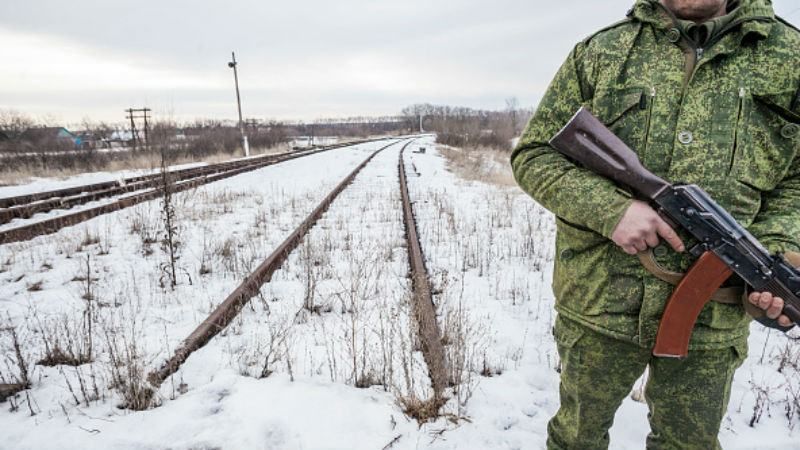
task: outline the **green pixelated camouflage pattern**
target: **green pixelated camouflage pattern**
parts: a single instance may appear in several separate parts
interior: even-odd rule
[[[605,336],[559,316],[554,331],[561,359],[560,408],[548,425],[548,449],[592,450],[608,448],[609,438],[608,431],[613,422],[615,412],[648,365],[648,377],[644,395],[648,405],[651,431],[647,439],[647,449],[704,450],[719,449],[718,435],[721,422],[727,409],[733,374],[746,358],[747,346],[732,346],[716,349],[691,351],[688,359],[657,358],[652,356],[649,350],[634,344]]]
[[[510,159],[520,187],[557,216],[556,260],[553,284],[557,310],[562,314],[606,334],[647,347],[653,346],[659,320],[672,287],[647,273],[635,257],[626,254],[608,239],[632,200],[628,194],[609,181],[576,166],[546,144],[582,105],[587,107],[636,152],[648,170],[674,183],[697,183],[772,251],[800,251],[800,128],[800,33],[775,17],[769,0],[742,0],[733,27],[709,45],[691,71],[694,52],[684,37],[675,42],[673,17],[655,0],[638,0],[626,19],[578,43],[554,78]],[[690,349],[719,349],[746,340],[749,320],[741,306],[711,302],[701,313],[691,341]],[[692,260],[665,247],[657,250],[657,260],[670,270],[686,271]],[[692,132],[692,141],[681,144],[680,132]]]

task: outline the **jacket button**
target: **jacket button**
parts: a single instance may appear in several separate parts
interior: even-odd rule
[[[679,142],[685,145],[687,145],[693,142],[693,135],[691,132],[687,131],[683,131],[679,133],[678,138]]]
[[[680,39],[681,35],[680,31],[676,28],[671,28],[667,33],[667,37],[669,41],[673,43],[677,43]]]
[[[791,139],[799,135],[800,133],[800,125],[792,123],[790,123],[783,126],[781,130],[781,134],[784,138]]]
[[[668,254],[668,250],[666,246],[662,245],[659,245],[653,249],[653,252],[656,257],[664,257]]]
[[[561,259],[564,260],[568,260],[574,257],[574,251],[570,249],[564,249],[560,254]]]

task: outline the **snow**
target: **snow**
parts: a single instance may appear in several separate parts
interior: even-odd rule
[[[9,328],[16,330],[31,371],[32,386],[0,409],[0,449],[408,449],[544,449],[547,422],[558,407],[558,358],[551,332],[555,316],[551,289],[554,225],[552,216],[516,188],[463,180],[451,171],[429,136],[408,146],[405,166],[437,307],[456,384],[441,419],[420,426],[402,412],[401,399],[431,395],[426,368],[416,345],[408,300],[410,290],[396,167],[403,140],[381,152],[340,196],[302,244],[227,329],[194,354],[158,391],[159,406],[141,413],[116,407],[125,400],[114,380],[114,367],[140,375],[160,365],[217,304],[306,217],[327,192],[384,142],[358,145],[274,165],[175,195],[174,202],[180,225],[179,283],[174,291],[164,285],[165,254],[161,247],[160,200],[140,204],[27,242],[0,246],[0,348],[5,356],[0,375],[6,382],[17,372]],[[795,341],[753,325],[749,358],[735,376],[731,402],[719,436],[725,449],[796,448],[798,369]],[[628,398],[619,410],[611,434],[613,449],[643,448],[648,429],[646,405]],[[81,352],[87,314],[93,315],[93,362],[76,367],[33,365],[46,354],[45,341]],[[131,356],[115,367],[110,352],[125,349]],[[93,302],[84,300],[88,260]],[[749,426],[757,406],[763,406],[760,419]],[[419,145],[428,148],[425,154],[412,153]]]

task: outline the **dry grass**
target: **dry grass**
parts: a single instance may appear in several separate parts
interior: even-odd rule
[[[503,186],[517,186],[509,162],[510,156],[508,152],[486,147],[482,147],[474,149],[464,149],[438,144],[438,150],[447,160],[449,169],[458,176],[469,181],[478,181]]]
[[[423,400],[411,395],[411,396],[398,398],[397,400],[404,413],[409,417],[414,419],[421,425],[425,423],[437,420],[441,417],[440,411],[443,406],[447,402],[447,398],[437,397],[433,397]]]

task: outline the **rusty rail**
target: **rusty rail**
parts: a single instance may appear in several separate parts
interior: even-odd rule
[[[334,188],[286,240],[244,280],[244,282],[229,295],[183,342],[172,357],[159,368],[148,375],[148,380],[154,389],[158,388],[167,378],[176,372],[179,368],[193,352],[201,348],[229,324],[249,301],[282,265],[290,254],[299,244],[308,232],[325,212],[336,198],[355,178],[362,169],[380,152],[397,143],[391,143],[375,151]]]
[[[72,213],[62,215],[49,219],[5,230],[0,232],[0,245],[28,240],[38,236],[53,233],[65,227],[74,225],[104,214],[120,210],[140,203],[158,198],[162,195],[162,190],[158,188],[151,188],[150,190],[114,201],[114,202]],[[233,168],[206,176],[199,176],[176,184],[173,188],[173,192],[180,192],[237,175],[286,161],[358,144],[349,143],[324,148],[308,152],[298,153],[286,153],[267,159],[259,159],[255,163],[250,160],[248,165],[238,165]]]
[[[400,152],[398,165],[405,230],[408,247],[410,274],[412,285],[412,311],[418,327],[418,333],[422,348],[423,358],[426,363],[434,392],[434,404],[439,405],[444,403],[444,391],[448,384],[447,367],[447,361],[441,337],[441,332],[436,317],[435,307],[427,271],[417,229],[412,203],[409,197],[403,155],[406,147],[410,144],[406,144]]]

